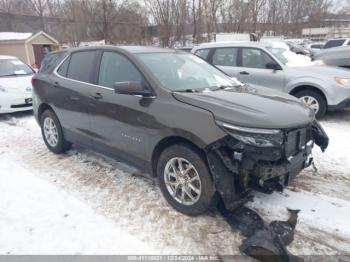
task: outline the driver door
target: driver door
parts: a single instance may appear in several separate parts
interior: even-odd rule
[[[103,51],[100,55],[100,64],[95,86],[91,90],[91,96],[89,108],[91,129],[94,146],[101,149],[117,155],[125,161],[132,161],[136,165],[134,157],[142,161],[145,157],[145,153],[147,148],[148,134],[147,130],[148,116],[148,107],[150,103],[145,103],[144,100],[149,100],[154,98],[144,98],[140,96],[115,93],[113,86],[116,82],[133,81],[141,82],[145,81],[142,75],[132,62],[125,56],[115,51]]]
[[[283,91],[284,85],[284,71],[280,70],[268,69],[266,65],[270,63],[277,64],[275,60],[263,50],[258,48],[253,48],[243,47],[240,52],[241,56],[241,66],[239,71],[237,77],[241,82],[246,83],[272,88]]]

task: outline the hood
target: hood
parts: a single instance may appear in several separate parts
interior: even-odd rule
[[[27,94],[31,94],[32,90],[32,86],[31,81],[32,75],[25,75],[21,76],[20,75],[16,76],[4,77],[0,77],[0,86],[5,87],[8,91],[9,92],[13,92]]]
[[[302,104],[296,98],[281,92],[267,88],[256,88],[246,85],[238,88],[217,91],[197,93],[186,93],[174,92],[173,94],[176,99],[180,101],[209,111],[214,115],[215,119],[225,122],[244,127],[267,128],[290,128],[309,124],[314,119],[314,115],[313,111]]]

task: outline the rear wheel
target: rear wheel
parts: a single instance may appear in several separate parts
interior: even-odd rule
[[[46,110],[41,116],[40,122],[41,126],[42,136],[46,145],[50,151],[51,151],[57,154],[62,153],[70,149],[71,145],[71,143],[67,142],[64,138],[64,137],[61,125],[57,117],[54,112],[50,110]]]
[[[320,118],[324,116],[327,110],[327,103],[323,96],[317,92],[316,92],[312,90],[302,90],[304,91],[297,92],[295,95],[300,101],[312,109],[315,113],[317,118]]]
[[[201,215],[210,209],[215,205],[215,192],[212,179],[209,171],[205,162],[195,148],[184,144],[180,144],[171,146],[163,151],[158,161],[157,172],[160,188],[164,197],[173,208],[186,215],[195,216]]]

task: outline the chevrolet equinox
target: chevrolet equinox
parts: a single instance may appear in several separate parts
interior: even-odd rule
[[[311,154],[314,143],[324,151],[328,144],[328,137],[315,119],[314,112],[290,95],[267,88],[256,89],[252,86],[244,85],[194,55],[180,51],[150,47],[109,47],[105,46],[68,49],[48,54],[43,62],[38,74],[33,77],[33,105],[36,118],[41,127],[43,139],[48,149],[55,153],[61,153],[69,149],[73,143],[93,149],[119,159],[157,177],[162,194],[173,208],[188,215],[195,216],[211,209],[220,198],[227,208],[232,209],[253,189],[267,193],[282,189],[313,161]]]

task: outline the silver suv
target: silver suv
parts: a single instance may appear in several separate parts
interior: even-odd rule
[[[317,117],[322,117],[326,112],[341,109],[350,106],[350,72],[344,69],[310,63],[295,65],[290,65],[290,58],[285,53],[285,49],[281,48],[277,48],[268,43],[248,42],[224,42],[220,43],[207,43],[193,48],[192,52],[223,71],[231,77],[235,77],[242,82],[258,86],[262,86],[280,90],[295,96],[315,111]]]

